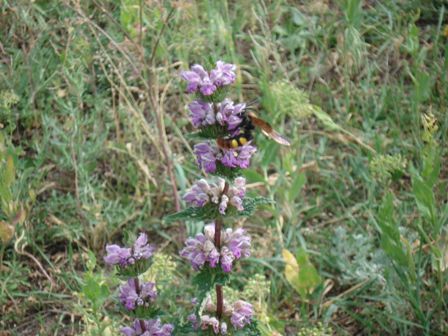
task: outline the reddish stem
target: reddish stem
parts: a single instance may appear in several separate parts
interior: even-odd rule
[[[222,225],[223,223],[222,218],[217,218],[215,221],[215,230],[214,239],[214,243],[218,251],[220,251],[221,245],[221,237]]]
[[[140,326],[142,330],[142,334],[143,333],[147,330],[146,329],[145,325],[144,320],[139,319]]]
[[[223,312],[223,292],[222,285],[217,284],[216,287],[217,306],[217,310],[216,313],[219,320],[221,320],[221,319]]]
[[[134,278],[134,283],[136,290],[137,295],[141,294],[140,293],[140,289],[138,276]],[[146,329],[145,325],[144,320],[140,319],[138,320],[143,334],[146,330]]]

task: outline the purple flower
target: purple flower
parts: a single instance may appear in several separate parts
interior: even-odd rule
[[[222,195],[221,198],[221,200],[218,207],[219,211],[222,215],[224,215],[228,205],[229,199],[230,198],[226,195]]]
[[[222,149],[223,153],[220,160],[224,166],[231,168],[237,168],[235,167],[244,168],[248,168],[250,164],[250,159],[252,155],[256,152],[256,147],[249,144],[248,144],[232,149]]]
[[[200,270],[207,262],[211,268],[215,268],[219,261],[224,272],[229,272],[232,270],[233,262],[241,258],[250,256],[250,248],[251,244],[250,237],[245,234],[245,230],[240,228],[235,230],[229,228],[221,232],[221,249],[219,252],[214,244],[215,224],[212,223],[205,226],[204,230],[204,234],[200,233],[193,237],[188,238],[185,243],[186,246],[180,251],[180,255],[188,259],[195,270]]]
[[[221,322],[221,334],[226,335],[227,333],[227,323],[225,322]]]
[[[199,324],[197,319],[196,314],[192,313],[194,314],[190,314],[187,318],[187,319],[192,325],[193,329],[195,329],[195,330],[199,328]]]
[[[154,320],[143,320],[143,323],[138,319],[134,321],[134,322],[132,327],[122,327],[121,332],[126,336],[170,336],[173,330],[174,330],[174,326],[170,324],[163,324],[162,326],[160,319]]]
[[[211,79],[216,86],[222,86],[231,84],[235,81],[236,77],[235,71],[237,67],[233,64],[229,64],[225,63],[222,61],[218,61],[215,69],[211,71],[210,76]]]
[[[219,106],[219,110],[216,115],[216,119],[220,125],[227,125],[229,131],[235,130],[239,126],[242,121],[242,114],[246,106],[244,103],[240,104],[234,105],[234,102],[226,98]]]
[[[147,236],[145,233],[141,233],[135,242],[132,248],[123,248],[115,244],[106,246],[106,250],[107,254],[104,258],[105,262],[110,265],[118,265],[122,267],[134,264],[137,260],[150,258],[153,255],[155,248],[153,245],[149,245]]]
[[[153,254],[155,250],[155,248],[153,245],[149,245],[147,235],[141,232],[139,236],[134,244],[133,253],[133,257],[137,260],[142,259],[146,259],[150,258]]]
[[[246,188],[245,184],[246,182],[243,177],[239,177],[234,180],[234,185],[230,186],[226,194],[223,194],[225,184],[225,180],[221,178],[217,178],[217,183],[208,183],[206,180],[202,179],[195,183],[186,193],[183,197],[184,200],[192,206],[197,207],[202,207],[210,202],[218,205],[219,212],[224,215],[228,207],[229,203],[239,211],[244,210],[243,203],[243,199],[245,195]]]
[[[183,197],[184,200],[191,205],[195,207],[202,207],[207,203],[211,200],[210,199],[209,193],[210,187],[207,181],[203,179],[201,179],[189,189]]]
[[[236,77],[235,70],[236,70],[236,66],[232,64],[228,64],[221,61],[217,61],[216,68],[209,73],[200,65],[196,64],[191,67],[189,71],[185,71],[181,72],[181,78],[187,81],[187,93],[194,93],[199,90],[204,96],[210,96],[220,87],[231,84],[235,81]]]
[[[249,236],[245,234],[245,230],[241,228],[238,228],[232,232],[227,236],[228,240],[226,243],[232,252],[236,259],[240,259],[242,257],[249,257],[250,255],[251,240]]]
[[[237,177],[234,181],[233,186],[230,187],[230,192],[231,190],[232,195],[242,198],[245,196],[246,190],[246,179],[243,177]]]
[[[196,92],[202,83],[203,78],[208,77],[208,74],[201,65],[196,64],[192,66],[190,71],[184,71],[181,73],[181,77],[185,80],[187,81],[187,92],[190,93]]]
[[[229,189],[228,195],[229,195],[230,200],[230,204],[234,206],[238,211],[240,211],[244,210],[243,203],[243,199],[245,195],[246,191],[246,181],[244,177],[239,177],[234,180],[234,184]]]
[[[134,278],[130,278],[124,285],[120,286],[119,293],[119,298],[121,302],[126,308],[128,310],[133,310],[139,306],[148,307],[150,302],[154,301],[157,295],[155,284],[153,282],[149,282],[138,284],[138,288],[136,288],[136,282]]]
[[[219,148],[210,142],[205,142],[194,145],[194,152],[196,156],[199,167],[207,173],[212,173],[216,171],[217,165],[217,161],[219,161],[225,166],[231,168],[249,168],[251,156],[256,152],[256,147],[251,145],[250,143],[236,148],[227,149]]]
[[[217,159],[216,157],[217,151],[217,147],[213,148],[207,143],[199,143],[194,146],[194,152],[197,158],[198,165],[202,169],[207,173],[211,173],[216,171],[216,163]]]
[[[213,330],[215,334],[218,334],[220,330],[219,326],[219,322],[215,317],[211,317],[208,315],[204,315],[202,316],[201,317],[201,328],[202,330],[206,330],[210,327],[208,326],[212,326]]]
[[[216,248],[213,242],[214,228],[213,231],[213,235],[210,236],[211,229],[207,225],[206,227],[205,234],[200,233],[193,238],[191,237],[187,239],[186,243],[186,247],[180,251],[180,255],[188,259],[192,265],[195,270],[199,270],[207,262],[209,262],[210,266],[214,268],[217,264],[219,260],[219,253]]]
[[[126,266],[129,262],[129,260],[131,256],[131,249],[129,248],[123,248],[117,245],[113,244],[114,245],[107,245],[106,248],[107,255],[104,258],[105,262],[110,265],[115,265]]]
[[[213,94],[216,91],[217,87],[212,83],[208,77],[203,79],[201,84],[200,91],[204,96],[209,96]]]
[[[194,127],[198,127],[208,125],[213,125],[216,121],[214,111],[211,103],[206,103],[201,101],[195,100],[188,105],[190,111],[190,115],[191,121]]]
[[[247,302],[240,300],[239,300],[234,303],[233,307],[233,311],[231,317],[231,322],[234,327],[234,328],[239,329],[243,328],[246,325],[251,323],[251,321],[253,314],[253,308],[251,304]]]
[[[235,260],[235,257],[231,250],[226,246],[223,246],[221,249],[221,253],[220,254],[221,256],[220,260],[223,271],[227,273],[230,272],[231,272],[232,268],[233,261]]]

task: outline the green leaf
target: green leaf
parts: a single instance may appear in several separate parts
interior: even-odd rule
[[[299,294],[303,300],[307,300],[309,295],[313,293],[314,289],[322,282],[321,278],[313,264],[309,260],[308,256],[305,250],[301,248],[297,249],[296,259],[288,250],[284,249],[282,253],[285,264],[285,277],[290,284]]]
[[[427,185],[421,178],[417,176],[413,176],[412,182],[413,186],[413,193],[416,199],[417,205],[420,211],[432,224],[435,218],[436,207],[435,209],[435,199],[433,191],[430,186]]]
[[[399,231],[398,226],[393,217],[394,210],[393,207],[393,195],[389,192],[384,198],[381,206],[378,213],[378,223],[381,235],[380,242],[381,247],[384,251],[391,259],[397,263],[402,266],[408,266],[409,259],[402,245]]]
[[[242,169],[238,168],[232,168],[224,166],[221,162],[216,162],[216,171],[210,174],[224,178],[228,180],[232,180],[236,178],[237,177],[242,175],[242,172],[241,174]]]
[[[264,146],[263,155],[261,162],[262,167],[267,167],[269,164],[273,162],[278,155],[278,151],[279,145],[275,142],[270,140],[266,146]]]
[[[198,274],[194,277],[192,283],[198,287],[198,292],[196,295],[198,302],[202,302],[208,293],[215,288],[215,285],[219,284],[225,286],[229,279],[229,274],[224,272],[221,267],[217,267],[213,268],[206,266],[200,270]],[[197,305],[197,309],[196,314],[199,310],[201,305]]]
[[[259,174],[256,170],[252,169],[247,169],[243,171],[243,174],[246,179],[248,183],[255,183],[257,182],[261,183],[265,183],[266,181],[263,175]]]
[[[142,274],[146,272],[151,266],[152,262],[152,258],[148,258],[150,259],[141,259],[137,260],[134,264],[126,266],[127,267],[116,266],[117,274],[120,278],[126,279],[132,277],[137,277]]]
[[[211,139],[215,140],[218,138],[227,136],[229,133],[226,128],[218,124],[214,124],[209,126],[201,127],[199,131],[192,134],[192,136],[203,139]]]
[[[288,198],[289,202],[293,202],[299,194],[301,190],[306,182],[306,175],[303,173],[298,173],[294,178],[294,179],[290,188],[288,192]]]
[[[231,206],[227,209],[225,216],[223,216],[219,213],[218,204],[209,203],[204,206],[200,208],[196,207],[190,207],[176,213],[168,215],[163,218],[166,223],[171,223],[177,221],[188,220],[205,221],[210,220],[214,220],[219,217],[247,217],[251,215],[259,206],[273,203],[273,201],[264,197],[254,197],[256,198],[245,197],[243,201],[244,211],[239,211],[235,208]]]
[[[91,251],[89,249],[88,254],[88,259],[86,263],[87,269],[89,272],[93,272],[96,266],[96,262],[97,262],[95,254]]]
[[[244,210],[240,212],[236,212],[236,216],[243,217],[248,217],[252,215],[258,207],[262,206],[263,205],[270,205],[276,203],[272,200],[261,196],[260,196],[253,198],[247,197],[243,200],[243,204]]]
[[[332,130],[342,130],[342,127],[335,123],[331,117],[325,112],[321,109],[317,107],[314,109],[313,110],[313,114],[328,128]]]
[[[422,103],[428,99],[430,95],[433,84],[431,76],[427,73],[423,71],[419,70],[417,70],[414,79],[413,77],[414,85],[414,94],[412,95],[413,99],[417,104]]]
[[[139,0],[123,0],[120,9],[120,22],[123,28],[130,33],[133,37],[137,36],[137,29],[135,28],[139,22]]]
[[[85,282],[82,288],[82,291],[86,298],[90,300],[95,309],[98,309],[108,297],[110,293],[108,287],[103,284],[99,284],[94,276],[90,274],[86,274]]]
[[[212,267],[203,267],[197,274],[192,281],[194,285],[198,286],[198,290],[207,292],[212,289],[213,289],[215,284],[225,285],[229,278],[229,273],[225,273],[220,267],[210,268]]]
[[[14,159],[12,155],[9,155],[6,157],[6,161],[4,169],[3,179],[2,183],[4,183],[6,187],[11,187],[15,180],[15,172]]]
[[[423,165],[423,169],[421,175],[423,179],[428,186],[432,188],[437,181],[440,173],[441,165],[441,161],[440,154],[437,148],[429,148],[424,159]]]
[[[254,321],[250,324],[245,326],[243,329],[235,331],[233,334],[235,336],[261,336],[261,333],[258,327],[258,323],[257,320],[252,320]]]
[[[201,208],[197,207],[190,207],[176,213],[168,215],[163,218],[166,223],[171,223],[176,221],[191,220],[203,221],[215,219],[221,215],[218,210],[218,206],[215,204],[210,204],[210,203]]]
[[[157,316],[160,316],[162,313],[159,308],[154,305],[150,305],[149,307],[138,306],[132,311],[128,311],[124,306],[120,306],[120,310],[123,316],[128,316],[132,318],[145,319],[151,319]]]

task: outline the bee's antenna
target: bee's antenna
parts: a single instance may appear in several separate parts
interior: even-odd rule
[[[246,108],[251,108],[258,103],[259,103],[259,98],[256,98],[246,103]]]

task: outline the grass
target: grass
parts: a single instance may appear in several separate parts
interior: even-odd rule
[[[260,98],[259,114],[292,140],[292,148],[284,150],[261,135],[255,137],[260,151],[246,177],[263,194],[272,196],[278,203],[244,222],[254,238],[253,258],[239,265],[245,275],[231,280],[239,290],[253,277],[269,288],[257,310],[266,335],[334,334],[339,335],[442,335],[447,333],[447,198],[448,172],[446,166],[448,67],[447,9],[441,1],[328,1],[320,0],[297,3],[285,1],[155,2],[133,0],[111,1],[3,1],[0,12],[0,104],[2,181],[0,303],[0,335],[111,335],[121,322],[112,302],[86,296],[83,290],[85,282],[108,283],[108,273],[101,271],[105,243],[125,241],[141,229],[149,233],[164,255],[172,255],[173,268],[166,281],[175,284],[187,283],[193,272],[177,256],[185,236],[201,229],[196,223],[165,224],[161,218],[178,208],[172,193],[182,193],[197,177],[188,135],[191,130],[184,107],[190,98],[183,93],[178,73],[192,63],[213,64],[218,58],[238,64],[239,76],[233,99],[248,101]],[[310,296],[302,297],[285,278],[282,250],[305,249],[323,282]],[[171,290],[160,300],[174,316],[188,316],[188,299],[195,291],[189,287],[182,291]],[[436,128],[422,122],[423,114],[432,114]],[[257,298],[256,293],[244,292],[249,297]]]

